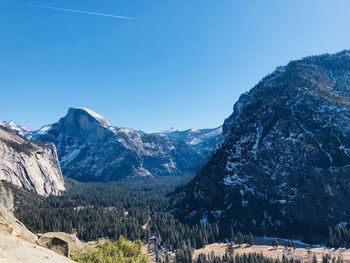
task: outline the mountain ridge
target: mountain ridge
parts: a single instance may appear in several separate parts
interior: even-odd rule
[[[101,115],[87,108],[74,108],[70,107],[65,116],[56,123],[44,126],[36,131],[23,132],[24,136],[39,142],[53,142],[57,148],[64,176],[83,181],[103,181],[118,180],[122,178],[133,176],[178,176],[197,172],[210,156],[214,150],[221,134],[221,127],[212,129],[190,129],[183,131],[169,131],[148,133],[138,130],[113,126]]]
[[[204,167],[173,201],[174,213],[186,220],[205,223],[217,222],[226,227],[232,227],[264,234],[269,233],[297,234],[311,232],[326,234],[328,226],[334,226],[341,222],[345,221],[350,212],[350,207],[343,202],[350,196],[350,185],[346,176],[350,166],[350,128],[348,124],[350,120],[350,61],[349,50],[330,55],[312,56],[299,60],[290,62],[287,66],[280,67],[264,78],[250,91],[242,95],[235,104],[233,114],[224,121],[222,144]]]

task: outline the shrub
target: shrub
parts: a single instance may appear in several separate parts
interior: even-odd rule
[[[148,255],[142,253],[141,248],[141,244],[131,242],[127,240],[122,236],[116,241],[98,241],[97,247],[85,249],[74,254],[72,258],[76,261],[80,263],[148,263]]]

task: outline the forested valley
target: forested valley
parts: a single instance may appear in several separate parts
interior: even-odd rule
[[[68,233],[75,233],[80,240],[89,241],[104,238],[115,240],[122,236],[129,240],[147,242],[151,236],[156,236],[166,248],[170,250],[180,248],[185,244],[190,244],[195,248],[203,247],[204,245],[218,241],[223,238],[217,224],[209,225],[190,225],[182,223],[173,216],[168,209],[170,195],[176,187],[186,182],[188,178],[169,177],[165,178],[128,180],[110,183],[80,183],[68,179],[68,191],[59,196],[51,196],[46,199],[32,193],[5,183],[7,187],[11,187],[16,201],[15,215],[33,232],[40,233],[60,231]]]

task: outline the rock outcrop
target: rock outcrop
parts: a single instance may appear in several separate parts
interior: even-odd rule
[[[0,230],[14,236],[31,243],[34,244],[38,237],[32,233],[28,230],[26,228],[22,223],[15,218],[11,210],[7,208],[2,204],[0,202]]]
[[[75,252],[84,248],[83,244],[76,236],[69,234],[61,232],[50,232],[42,235],[40,237],[36,242],[37,244],[41,246],[49,249],[56,252],[57,253],[62,255],[68,257],[72,256]]]
[[[43,196],[53,195],[57,195],[65,190],[63,177],[61,171],[55,147],[53,144],[40,144],[32,142],[13,131],[1,125],[0,126],[0,180],[4,180],[28,190],[34,191],[36,193]]]
[[[14,198],[12,193],[11,190],[10,190],[5,187],[0,183],[0,204],[1,204],[10,211],[13,212],[14,210]]]
[[[20,222],[12,214],[10,201],[4,194],[5,189],[0,186],[1,196],[2,201],[6,199],[7,204],[9,204],[11,208],[6,208],[3,203],[0,202],[0,262],[13,263],[73,263],[73,261],[50,250],[36,244],[37,236],[32,233]],[[7,196],[8,192],[5,193]]]

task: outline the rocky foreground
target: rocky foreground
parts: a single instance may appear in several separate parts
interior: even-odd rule
[[[30,263],[34,262],[39,263],[70,263],[75,262],[68,258],[58,254],[50,250],[25,240],[20,236],[14,235],[1,227],[0,228],[0,262],[3,263],[9,262],[14,263],[20,262],[23,263]]]
[[[13,198],[12,194],[0,185],[0,263],[30,263],[34,262],[39,263],[68,263],[75,262],[68,258],[47,248],[42,247],[37,243],[43,243],[42,237],[39,239],[36,235],[32,233],[19,221],[15,217],[12,212],[13,210]]]

